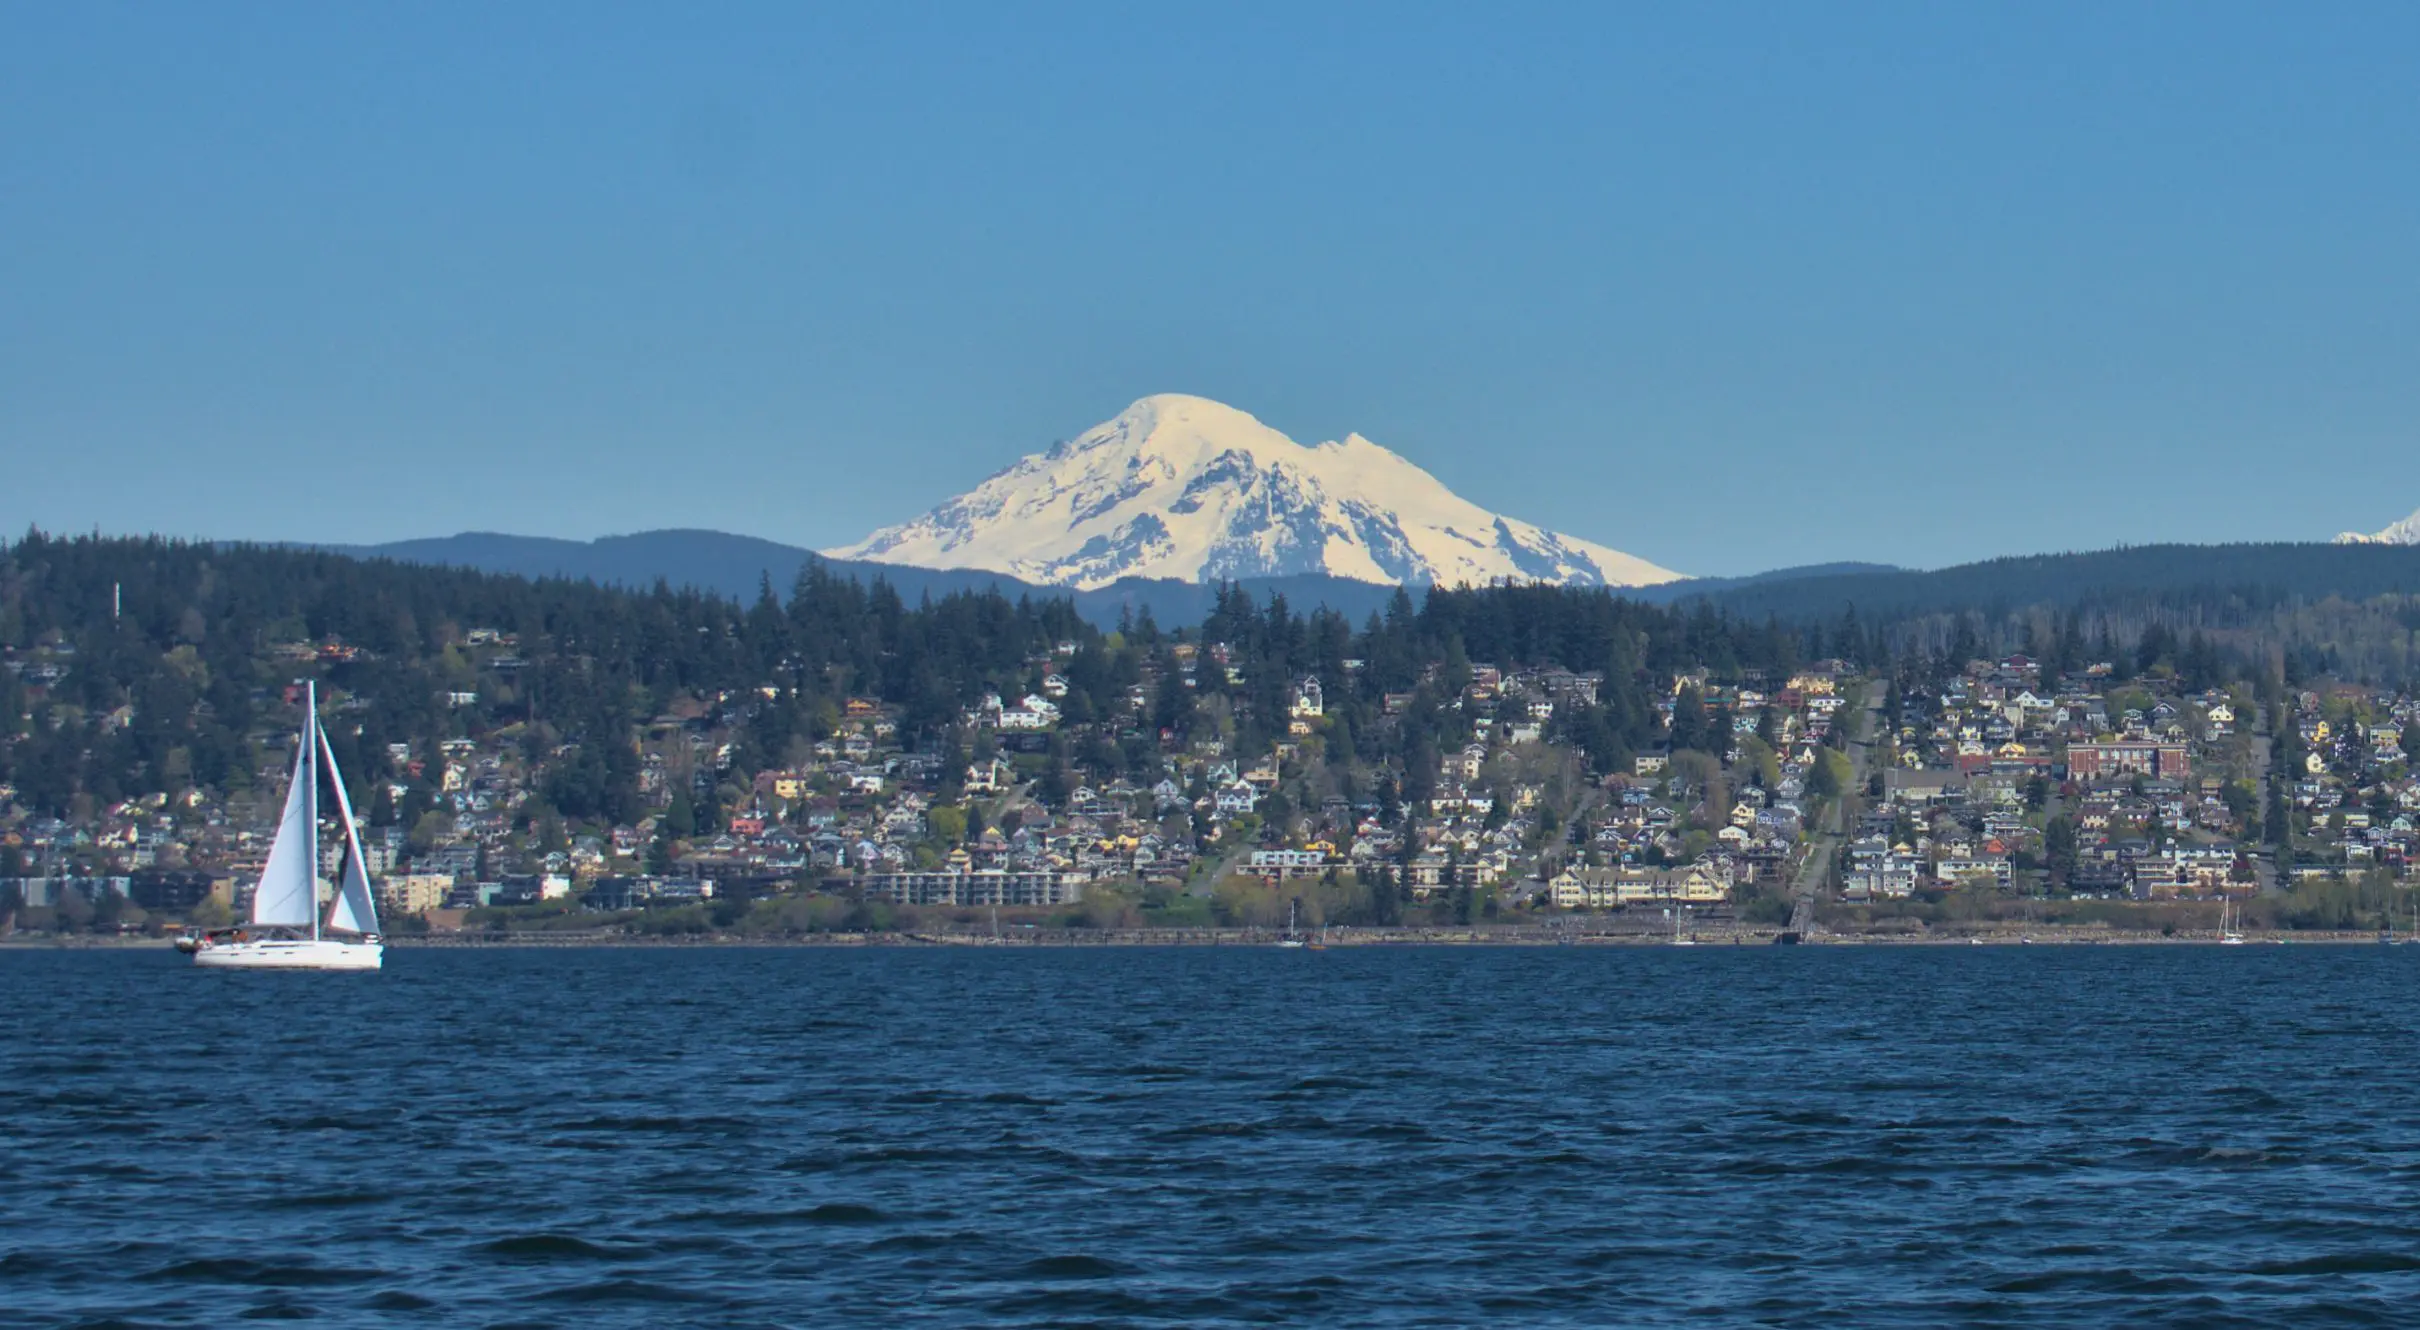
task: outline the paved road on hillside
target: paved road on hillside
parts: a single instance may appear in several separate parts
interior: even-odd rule
[[[2258,775],[2255,784],[2258,813],[2265,818],[2270,807],[2275,718],[2265,705],[2255,710],[2255,730],[2250,747],[2250,759]],[[2284,888],[2284,874],[2277,864],[2274,849],[2266,849],[2254,854],[2252,859],[2263,894],[2279,894]]]
[[[1869,682],[1867,700],[1852,719],[1848,750],[1853,768],[1851,790],[1834,800],[1792,887],[1795,903],[1789,929],[1804,935],[1813,929],[1815,900],[1827,878],[1830,864],[1847,837],[1846,810],[1852,801],[1861,797],[1865,781],[1870,777],[1875,753],[1874,728],[1880,713],[1885,689]]]

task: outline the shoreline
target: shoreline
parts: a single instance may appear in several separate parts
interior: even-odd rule
[[[779,937],[729,934],[658,936],[595,932],[473,932],[391,935],[383,939],[391,949],[766,948],[986,948],[1075,949],[1118,947],[1278,949],[1283,935],[1265,930],[1166,929],[1036,930],[999,933],[918,932],[805,934]],[[2094,926],[2043,926],[2030,929],[1995,929],[1958,932],[1819,932],[1787,943],[1783,932],[1771,929],[1707,930],[1689,935],[1693,946],[1731,948],[1795,945],[1829,947],[2055,946],[2220,946],[2216,932],[2168,934]],[[1671,947],[1672,935],[1661,931],[1593,932],[1512,926],[1468,929],[1357,929],[1332,931],[1323,949],[1450,947],[1474,948]],[[17,934],[0,939],[0,950],[114,950],[171,949],[173,937],[60,936]],[[2245,933],[2245,946],[2379,946],[2376,932],[2279,932]],[[2398,934],[2394,943],[2420,942],[2420,935]]]
[[[1109,930],[1100,932],[1015,935],[912,933],[886,934],[828,934],[773,937],[714,935],[667,938],[620,936],[464,935],[415,937],[400,943],[404,948],[558,947],[756,947],[1097,949],[1102,948],[1279,948],[1280,936],[1266,933],[1251,936],[1155,930]],[[2217,935],[2166,935],[2150,930],[2074,929],[1998,934],[1902,934],[1822,933],[1785,944],[1774,931],[1702,932],[1690,937],[1696,948],[2030,946],[2222,946]],[[1424,932],[1383,932],[1329,938],[1324,950],[1427,948],[1668,948],[1675,945],[1669,934],[1588,934],[1563,937],[1443,930]],[[2379,946],[2375,933],[2282,933],[2245,936],[2244,945]]]

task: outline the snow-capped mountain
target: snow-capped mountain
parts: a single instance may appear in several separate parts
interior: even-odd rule
[[[1490,512],[1454,494],[1424,470],[1359,435],[1304,447],[1242,411],[1201,397],[1166,394],[1147,397],[1072,441],[1025,458],[913,521],[877,531],[856,544],[823,551],[829,557],[945,569],[987,569],[1029,581],[1091,589],[1129,576],[1202,581],[1317,573],[1371,582],[1456,585],[1504,579],[1621,586],[1660,584],[1681,576],[1628,554]]]
[[[2420,545],[2420,510],[2376,533],[2345,532],[2336,537],[2335,544],[2369,544]]]

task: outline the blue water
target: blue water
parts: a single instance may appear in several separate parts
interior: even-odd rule
[[[264,1316],[350,1324],[570,1326],[1456,1324],[2408,1324],[2420,1318],[2420,948],[1839,948],[1673,950],[399,950],[380,976],[205,974],[166,952],[0,952],[0,1325],[215,1325]]]

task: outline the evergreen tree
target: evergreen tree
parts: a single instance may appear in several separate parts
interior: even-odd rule
[[[2281,867],[2289,866],[2283,861],[2291,854],[2293,831],[2291,810],[2286,798],[2283,780],[2271,780],[2266,810],[2262,822],[2268,841],[2280,851]]]
[[[675,837],[670,819],[666,818],[659,821],[656,834],[649,845],[645,861],[645,870],[649,875],[661,876],[669,874],[674,866]]]

